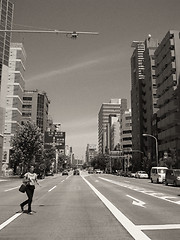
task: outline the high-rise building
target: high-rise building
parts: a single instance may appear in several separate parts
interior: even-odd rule
[[[112,116],[110,120],[109,137],[110,137],[109,142],[109,147],[111,151],[117,150],[121,150],[119,149],[120,147],[120,126],[119,115],[118,117],[116,116]]]
[[[129,160],[132,156],[132,120],[131,109],[127,109],[122,115],[121,113],[120,122],[120,149],[122,152],[124,157]],[[128,165],[127,167],[129,167],[129,162]]]
[[[163,156],[165,152],[169,152],[171,150],[176,151],[177,163],[177,167],[180,167],[180,105],[180,87],[179,83],[180,75],[180,31],[169,30],[163,39],[155,52],[156,62],[157,91],[158,99],[157,104],[159,108],[157,115],[158,135],[158,139],[159,157]]]
[[[6,89],[8,78],[8,69],[9,59],[10,47],[11,37],[11,33],[0,32],[0,37],[0,116],[4,115],[5,108],[6,104],[5,94],[3,90],[4,89]],[[8,0],[1,0],[0,3],[0,29],[3,30],[7,29],[10,30],[12,29],[13,13],[14,5]],[[4,134],[3,133],[4,123],[4,118],[0,118],[1,122],[0,123],[0,133]]]
[[[145,77],[143,87],[143,92],[142,96],[143,104],[143,132],[151,135],[155,135],[156,138],[157,136],[155,131],[154,133],[154,114],[156,114],[158,110],[157,102],[158,98],[157,93],[157,87],[155,69],[156,68],[155,63],[155,56],[154,54],[159,44],[157,40],[152,38],[150,34],[149,36],[145,41],[144,62],[144,71]],[[143,137],[143,151],[145,156],[147,156],[148,160],[148,165],[151,166],[152,162],[156,163],[156,148],[154,139],[145,137]]]
[[[98,149],[99,153],[103,154],[105,153],[107,148],[109,148],[109,134],[108,134],[110,126],[111,118],[112,117],[114,116],[119,117],[121,113],[123,113],[127,108],[127,99],[111,99],[109,103],[103,103],[100,109],[98,116]]]
[[[6,86],[8,79],[8,69],[9,55],[11,38],[11,34],[9,33],[1,32],[0,35],[0,175],[1,175],[3,146],[3,135],[4,131],[5,115],[5,109],[6,101],[3,89],[7,87]],[[12,29],[13,16],[14,6],[9,0],[0,0],[0,29],[3,30],[7,29],[10,30]]]
[[[50,101],[49,100],[46,93],[45,92],[41,92],[37,90],[25,90],[24,92],[23,101],[22,116],[22,120],[23,122],[30,121],[34,122],[41,130],[42,134],[43,133],[47,130],[48,126],[48,113]]]
[[[25,68],[26,54],[22,43],[11,43],[10,51],[9,66],[9,73],[8,77],[7,88],[3,90],[6,95],[6,108],[5,119],[4,140],[3,161],[5,162],[9,162],[9,154],[11,146],[11,139],[16,131],[20,127],[22,119],[22,114],[23,94],[25,85],[24,76]]]
[[[155,58],[154,53],[158,45],[158,41],[153,39],[150,34],[145,41],[135,41],[131,44],[134,49],[131,59],[131,96],[132,118],[132,148],[135,152],[132,152],[133,156],[133,160],[135,165],[136,170],[142,169],[142,152],[149,157],[149,163],[152,160],[154,155],[154,161],[156,155],[152,154],[152,144],[147,144],[149,143],[148,139],[143,137],[143,133],[152,134],[153,130],[153,115],[158,111],[157,102],[157,96],[156,92],[157,90],[155,70]]]
[[[86,151],[86,163],[89,164],[90,164],[92,159],[97,155],[97,148],[96,144],[87,144]]]
[[[142,97],[143,95],[144,73],[144,55],[145,45],[143,41],[134,41],[131,46],[131,47],[135,48],[134,49],[131,59],[131,98],[132,120],[132,148],[138,150],[139,150],[143,149],[142,141],[143,125],[143,101]],[[137,170],[139,170],[141,162],[141,157],[140,153],[133,153],[133,159],[137,166]]]

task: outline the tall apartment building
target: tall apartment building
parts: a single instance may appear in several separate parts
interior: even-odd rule
[[[97,148],[96,144],[87,144],[86,151],[86,163],[89,164],[90,164],[92,159],[97,155]]]
[[[156,114],[158,110],[157,102],[158,98],[157,93],[157,87],[155,69],[156,69],[155,62],[155,56],[154,54],[159,44],[157,40],[152,38],[150,34],[149,36],[145,41],[144,62],[144,70],[145,78],[143,86],[143,96],[142,94],[143,102],[143,132],[154,136],[157,137],[157,131],[154,131],[154,114]],[[144,145],[143,151],[145,155],[148,159],[148,164],[151,165],[153,161],[155,165],[156,163],[156,143],[153,138],[149,137],[143,137],[143,147]]]
[[[41,92],[37,90],[25,90],[24,93],[23,97],[22,116],[22,120],[23,122],[30,121],[34,122],[41,130],[42,134],[43,133],[47,130],[48,126],[48,113],[50,101],[49,100],[46,93],[45,92]]]
[[[110,138],[109,147],[111,151],[118,150],[119,150],[120,146],[120,128],[119,115],[118,117],[116,116],[112,116],[110,119],[110,127],[109,136]]]
[[[156,154],[153,154],[152,149],[152,139],[145,138],[142,134],[145,133],[152,134],[153,130],[153,114],[157,113],[158,108],[157,103],[157,96],[156,92],[157,90],[155,70],[155,58],[154,53],[158,45],[158,41],[153,39],[150,34],[145,41],[136,41],[131,44],[134,49],[131,59],[131,95],[132,117],[132,149],[135,150],[132,154],[135,167],[137,170],[141,169],[142,159],[142,152],[149,157],[149,162],[155,160]],[[155,146],[153,149],[155,150]]]
[[[26,54],[22,43],[11,43],[10,48],[9,68],[9,72],[7,86],[7,90],[6,88],[4,92],[6,95],[6,103],[5,122],[4,137],[3,162],[9,162],[9,154],[11,146],[11,139],[16,131],[20,127],[22,119],[22,114],[23,94],[25,85],[24,76],[25,68]]]
[[[123,153],[123,155],[126,159],[130,160],[128,159],[132,158],[132,118],[131,109],[128,109],[121,115],[120,120],[120,149]],[[128,161],[128,166],[126,167],[129,167],[129,163]]]
[[[132,151],[132,118],[131,109],[127,109],[121,116],[120,121],[120,141],[121,151],[122,149],[125,154],[126,152],[131,153]]]
[[[109,103],[103,103],[100,109],[98,116],[98,149],[99,153],[103,154],[106,152],[106,148],[109,148],[109,143],[108,130],[110,126],[111,118],[111,117],[116,116],[120,116],[120,114],[124,112],[127,108],[127,99],[111,99]]]
[[[144,55],[145,45],[143,41],[133,41],[132,45],[130,46],[134,48],[134,50],[131,59],[131,98],[132,120],[132,149],[138,150],[142,151],[143,147],[143,142],[142,138],[143,130],[143,111],[142,113],[143,105],[143,101],[142,97],[143,93],[143,86],[145,77],[144,76]],[[141,154],[137,152],[136,154],[134,151],[133,156],[133,160],[136,166],[137,170],[139,170],[141,166]]]
[[[3,89],[6,89],[6,85],[8,80],[8,70],[9,54],[10,48],[11,34],[9,33],[5,33],[1,32],[0,35],[0,176],[1,174],[2,157],[3,153],[3,137],[5,118],[5,106],[6,102],[4,93]],[[4,30],[6,29],[11,30],[12,28],[13,17],[14,5],[8,0],[0,0],[0,29]]]
[[[0,113],[1,117],[3,115],[4,117],[4,109],[6,105],[6,101],[5,97],[4,89],[6,89],[8,78],[8,70],[9,58],[10,48],[11,34],[9,33],[5,33],[1,32],[0,35]],[[0,29],[3,30],[7,29],[10,30],[12,29],[13,14],[14,6],[9,0],[0,0]],[[1,122],[0,123],[0,133],[4,134],[3,133],[4,123],[4,118],[0,118]]]
[[[176,150],[177,157],[178,161],[178,167],[180,167],[180,99],[180,87],[179,83],[180,75],[180,31],[169,30],[155,52],[156,62],[157,91],[158,99],[157,103],[159,108],[157,115],[158,137],[159,156],[162,157],[164,153],[169,151],[171,149]]]

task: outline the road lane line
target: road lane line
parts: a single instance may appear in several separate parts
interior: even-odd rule
[[[21,186],[18,186],[16,187],[4,190],[6,192],[19,188]]]
[[[166,224],[162,225],[138,225],[137,227],[142,230],[167,230],[176,229],[180,229],[180,224]]]
[[[53,187],[49,190],[47,191],[50,192],[58,186],[55,186]]]
[[[21,213],[17,213],[10,218],[0,225],[0,231],[9,224],[22,214],[22,211]]]
[[[136,227],[127,217],[112,204],[107,198],[103,195],[88,181],[82,176],[81,176],[83,179],[95,193],[100,199],[104,204],[110,211],[129,233],[135,240],[151,240],[148,236],[143,233],[140,228]]]

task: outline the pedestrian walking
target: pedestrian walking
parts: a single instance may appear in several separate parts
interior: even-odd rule
[[[23,181],[23,183],[27,184],[26,185],[26,189],[25,191],[27,195],[28,199],[20,204],[20,206],[23,213],[24,211],[24,206],[28,204],[28,214],[32,214],[31,203],[32,205],[32,203],[35,187],[36,182],[39,186],[39,184],[37,180],[37,175],[38,174],[34,173],[34,166],[31,166],[29,170],[29,172],[25,173]]]

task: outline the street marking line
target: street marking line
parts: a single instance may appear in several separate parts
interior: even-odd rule
[[[0,231],[9,224],[22,214],[22,211],[21,213],[17,213],[10,218],[0,225]]]
[[[136,227],[127,217],[112,204],[107,198],[103,195],[88,181],[82,176],[81,176],[83,179],[95,193],[100,199],[104,204],[110,211],[121,224],[129,233],[135,240],[151,240],[148,236],[143,233],[140,228]]]
[[[63,182],[64,182],[64,180],[60,181]]]
[[[165,230],[176,229],[180,229],[180,224],[166,224],[162,225],[138,225],[137,227],[142,230]]]
[[[0,182],[8,181],[9,180],[1,179]]]
[[[147,189],[136,187],[138,186],[129,185],[122,183],[118,182],[108,179],[100,177],[99,178],[103,180],[117,185],[123,187],[130,189],[134,191],[136,191],[147,195],[150,196],[163,200],[167,201],[168,202],[180,205],[180,201],[179,200],[177,201],[169,200],[172,199],[179,199],[179,198],[172,196],[163,194],[163,193],[156,192],[149,190],[145,190]]]
[[[5,190],[3,191],[7,192],[18,188],[21,186],[18,186],[13,188]]]
[[[47,191],[50,192],[58,186],[55,186],[53,187],[49,190]]]

